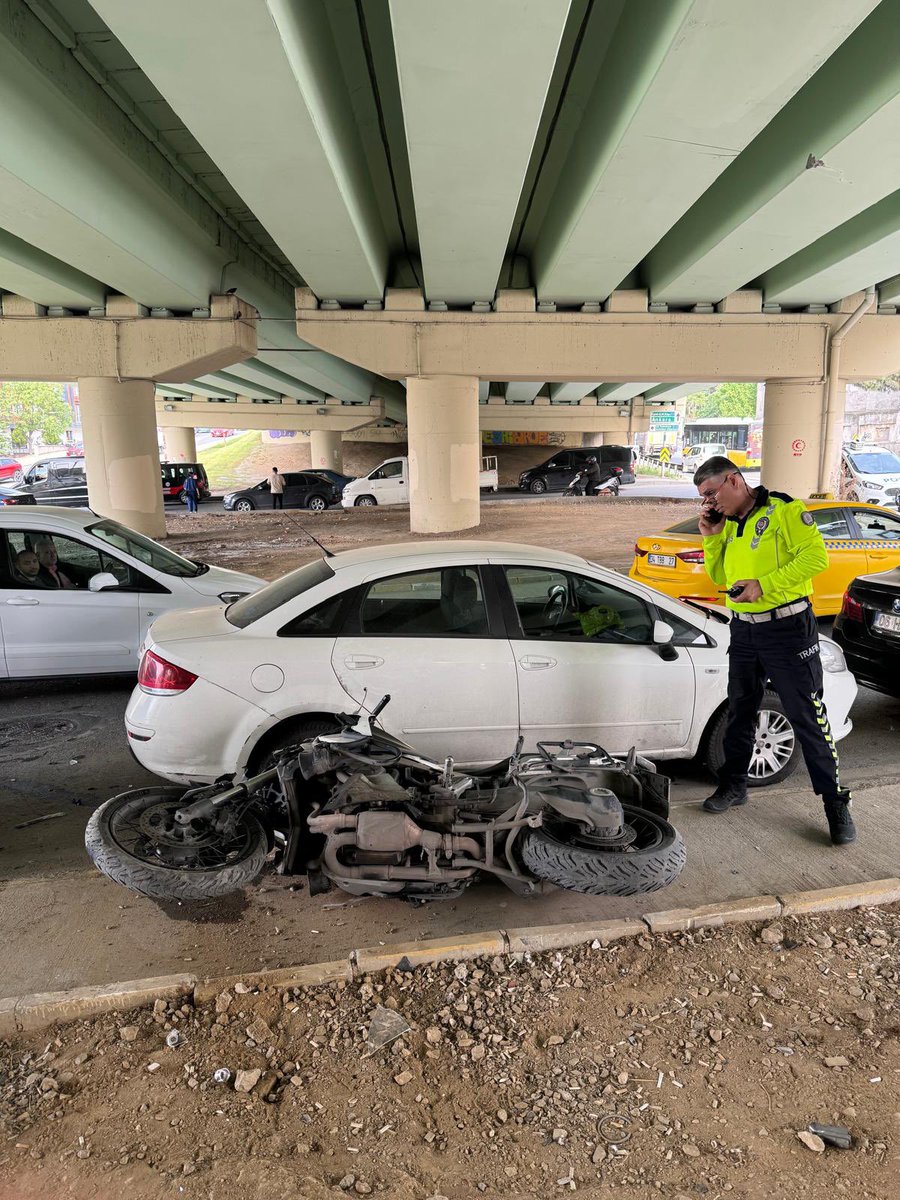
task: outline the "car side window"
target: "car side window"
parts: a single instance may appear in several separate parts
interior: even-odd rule
[[[850,539],[854,536],[851,530],[845,514],[841,510],[819,509],[810,510],[814,522],[824,538],[832,540]]]
[[[900,517],[878,511],[871,511],[860,508],[854,510],[854,517],[864,539],[871,540],[882,540],[894,542],[900,541]]]
[[[369,585],[364,592],[359,613],[360,633],[367,635],[405,637],[487,636],[489,631],[487,612],[478,569],[471,567],[452,567],[422,571],[380,580]]]
[[[122,588],[135,589],[140,587],[143,577],[120,559],[70,537],[40,530],[9,530],[7,535],[6,558],[2,586],[18,588],[26,587],[69,590],[87,590],[90,578],[101,573],[113,574]]]
[[[399,477],[402,473],[403,469],[403,464],[399,461],[395,461],[387,463],[368,477],[372,479],[386,479]]]
[[[276,636],[288,638],[336,636],[339,630],[349,593],[344,592],[321,603],[294,618],[279,630]]]
[[[653,616],[649,607],[639,598],[599,580],[555,570],[535,567],[507,567],[505,573],[525,637],[547,640],[585,640],[604,643],[652,644]]]

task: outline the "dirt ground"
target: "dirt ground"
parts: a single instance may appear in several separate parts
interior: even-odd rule
[[[386,1195],[398,1200],[468,1200],[482,1195],[530,1200],[574,1191],[600,1197],[736,1200],[817,1200],[837,1194],[861,1200],[894,1200],[900,1163],[900,909],[896,906],[690,934],[651,936],[569,952],[428,967],[314,989],[253,991],[241,982],[204,1007],[166,1005],[74,1024],[0,1046],[1,1200],[202,1197],[207,1200]],[[845,1151],[806,1136],[809,1122],[847,1126],[853,1145]],[[402,1018],[399,1038],[375,1050],[365,1039],[378,1009],[380,1017]],[[212,1072],[226,1066],[230,1081],[215,1083]],[[170,1049],[164,1039],[174,1028],[180,1044]]]
[[[304,510],[240,513],[202,511],[195,516],[179,513],[167,514],[168,544],[183,554],[272,579],[317,557],[321,552],[309,538],[310,533],[333,551],[391,543],[410,542],[408,509],[378,508],[373,509],[331,509],[321,514]],[[482,505],[480,526],[456,537],[517,542],[550,547],[581,555],[625,572],[630,567],[636,536],[665,528],[689,515],[695,506],[691,501],[597,498],[525,500]],[[424,535],[415,535],[415,540],[442,540]]]

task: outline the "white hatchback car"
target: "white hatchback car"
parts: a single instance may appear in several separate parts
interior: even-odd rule
[[[145,768],[177,783],[208,783],[225,774],[254,772],[276,749],[333,726],[335,715],[391,697],[381,723],[427,756],[473,766],[498,761],[512,752],[521,729],[527,751],[543,740],[574,739],[598,743],[615,754],[633,747],[651,759],[689,758],[702,749],[713,769],[721,762],[727,677],[728,619],[722,612],[687,605],[577,556],[529,546],[475,541],[436,541],[357,550],[314,561],[225,609],[169,614],[153,623],[125,724],[133,751]],[[774,782],[794,768],[799,752],[793,729],[774,694],[767,693],[759,723],[753,771],[755,783]],[[846,736],[856,684],[837,645],[822,639],[827,705],[835,737]]]
[[[136,672],[146,628],[157,616],[173,610],[230,603],[264,586],[264,579],[186,559],[145,536],[88,510],[43,506],[0,508],[0,680]]]

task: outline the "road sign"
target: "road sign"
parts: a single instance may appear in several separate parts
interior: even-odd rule
[[[677,428],[677,421],[678,415],[675,409],[669,410],[651,411],[650,416],[650,430],[667,429],[673,429]]]
[[[671,452],[668,446],[663,446],[660,451],[659,458],[660,462],[666,464],[670,461]]]

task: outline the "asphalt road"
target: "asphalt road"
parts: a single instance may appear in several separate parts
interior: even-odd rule
[[[396,900],[354,899],[338,891],[310,898],[303,880],[269,875],[247,892],[213,905],[160,905],[130,893],[93,871],[83,849],[83,830],[92,808],[113,794],[155,782],[131,757],[121,726],[130,683],[97,682],[4,686],[0,731],[0,913],[0,996],[186,971],[209,975],[330,959],[359,946],[517,926],[593,920],[734,898],[842,884],[897,875],[900,815],[896,797],[900,776],[900,701],[863,690],[852,713],[856,728],[841,744],[842,776],[854,787],[861,840],[852,848],[837,851],[827,842],[821,813],[802,767],[779,787],[755,790],[750,805],[717,818],[700,812],[699,803],[711,788],[709,778],[695,764],[668,764],[673,781],[672,815],[688,846],[688,864],[682,877],[664,893],[648,897],[594,898],[559,891],[531,900],[517,898],[497,884],[477,884],[457,902],[414,907]]]

